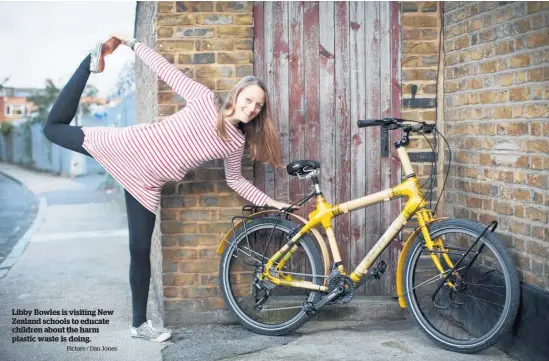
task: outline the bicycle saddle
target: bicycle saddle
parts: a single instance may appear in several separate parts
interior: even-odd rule
[[[287,165],[287,170],[288,174],[294,176],[301,175],[305,175],[310,172],[310,171],[315,170],[320,168],[320,163],[316,161],[308,160],[300,160],[291,163]]]

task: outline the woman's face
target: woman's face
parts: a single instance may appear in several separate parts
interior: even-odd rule
[[[265,103],[265,94],[261,87],[255,85],[250,85],[241,90],[236,100],[234,116],[242,122],[247,123],[255,118],[261,111]]]

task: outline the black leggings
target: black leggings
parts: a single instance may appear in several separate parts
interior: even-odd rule
[[[151,238],[155,223],[155,215],[138,202],[131,194],[125,191],[125,197],[129,230],[130,269],[129,276],[132,298],[132,326],[137,327],[147,320],[146,315],[147,303],[151,271],[150,266],[150,260]],[[56,100],[48,116],[43,131],[45,137],[54,143],[67,149],[91,156],[82,146],[84,139],[84,134],[81,127],[69,125],[76,114],[79,102],[90,73],[89,67],[91,58],[87,55],[69,81],[65,86]]]

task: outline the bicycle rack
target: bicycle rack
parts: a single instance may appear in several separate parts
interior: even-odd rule
[[[443,281],[439,285],[435,291],[432,297],[432,301],[434,306],[441,309],[445,308],[436,304],[435,299],[440,290],[449,278],[458,267],[465,258],[477,244],[489,228],[492,227],[491,231],[489,232],[493,233],[497,227],[498,223],[495,219],[487,225],[483,231],[465,253],[448,273],[445,277]],[[476,259],[481,252],[484,247],[483,243],[465,270],[462,276],[465,276]]]
[[[242,206],[241,216],[234,216],[231,220],[231,227],[233,242],[229,245],[232,247],[234,246],[235,234],[235,219],[244,221],[242,223],[247,238],[247,234],[246,221],[252,220],[261,217],[268,215],[261,212],[266,211],[277,211],[279,212],[274,212],[268,216],[280,218],[282,214],[286,220],[290,220],[289,214],[295,210],[291,208],[296,205],[300,206],[307,202],[311,198],[316,194],[312,191],[297,202],[292,204],[288,209],[282,209],[282,210],[272,207],[267,206],[247,205]],[[248,215],[244,215],[247,211]]]

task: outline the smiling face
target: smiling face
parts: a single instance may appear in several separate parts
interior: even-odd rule
[[[260,113],[264,106],[265,102],[265,93],[260,86],[253,84],[246,87],[238,94],[234,108],[234,112],[233,116],[243,123],[247,123],[252,120]]]

